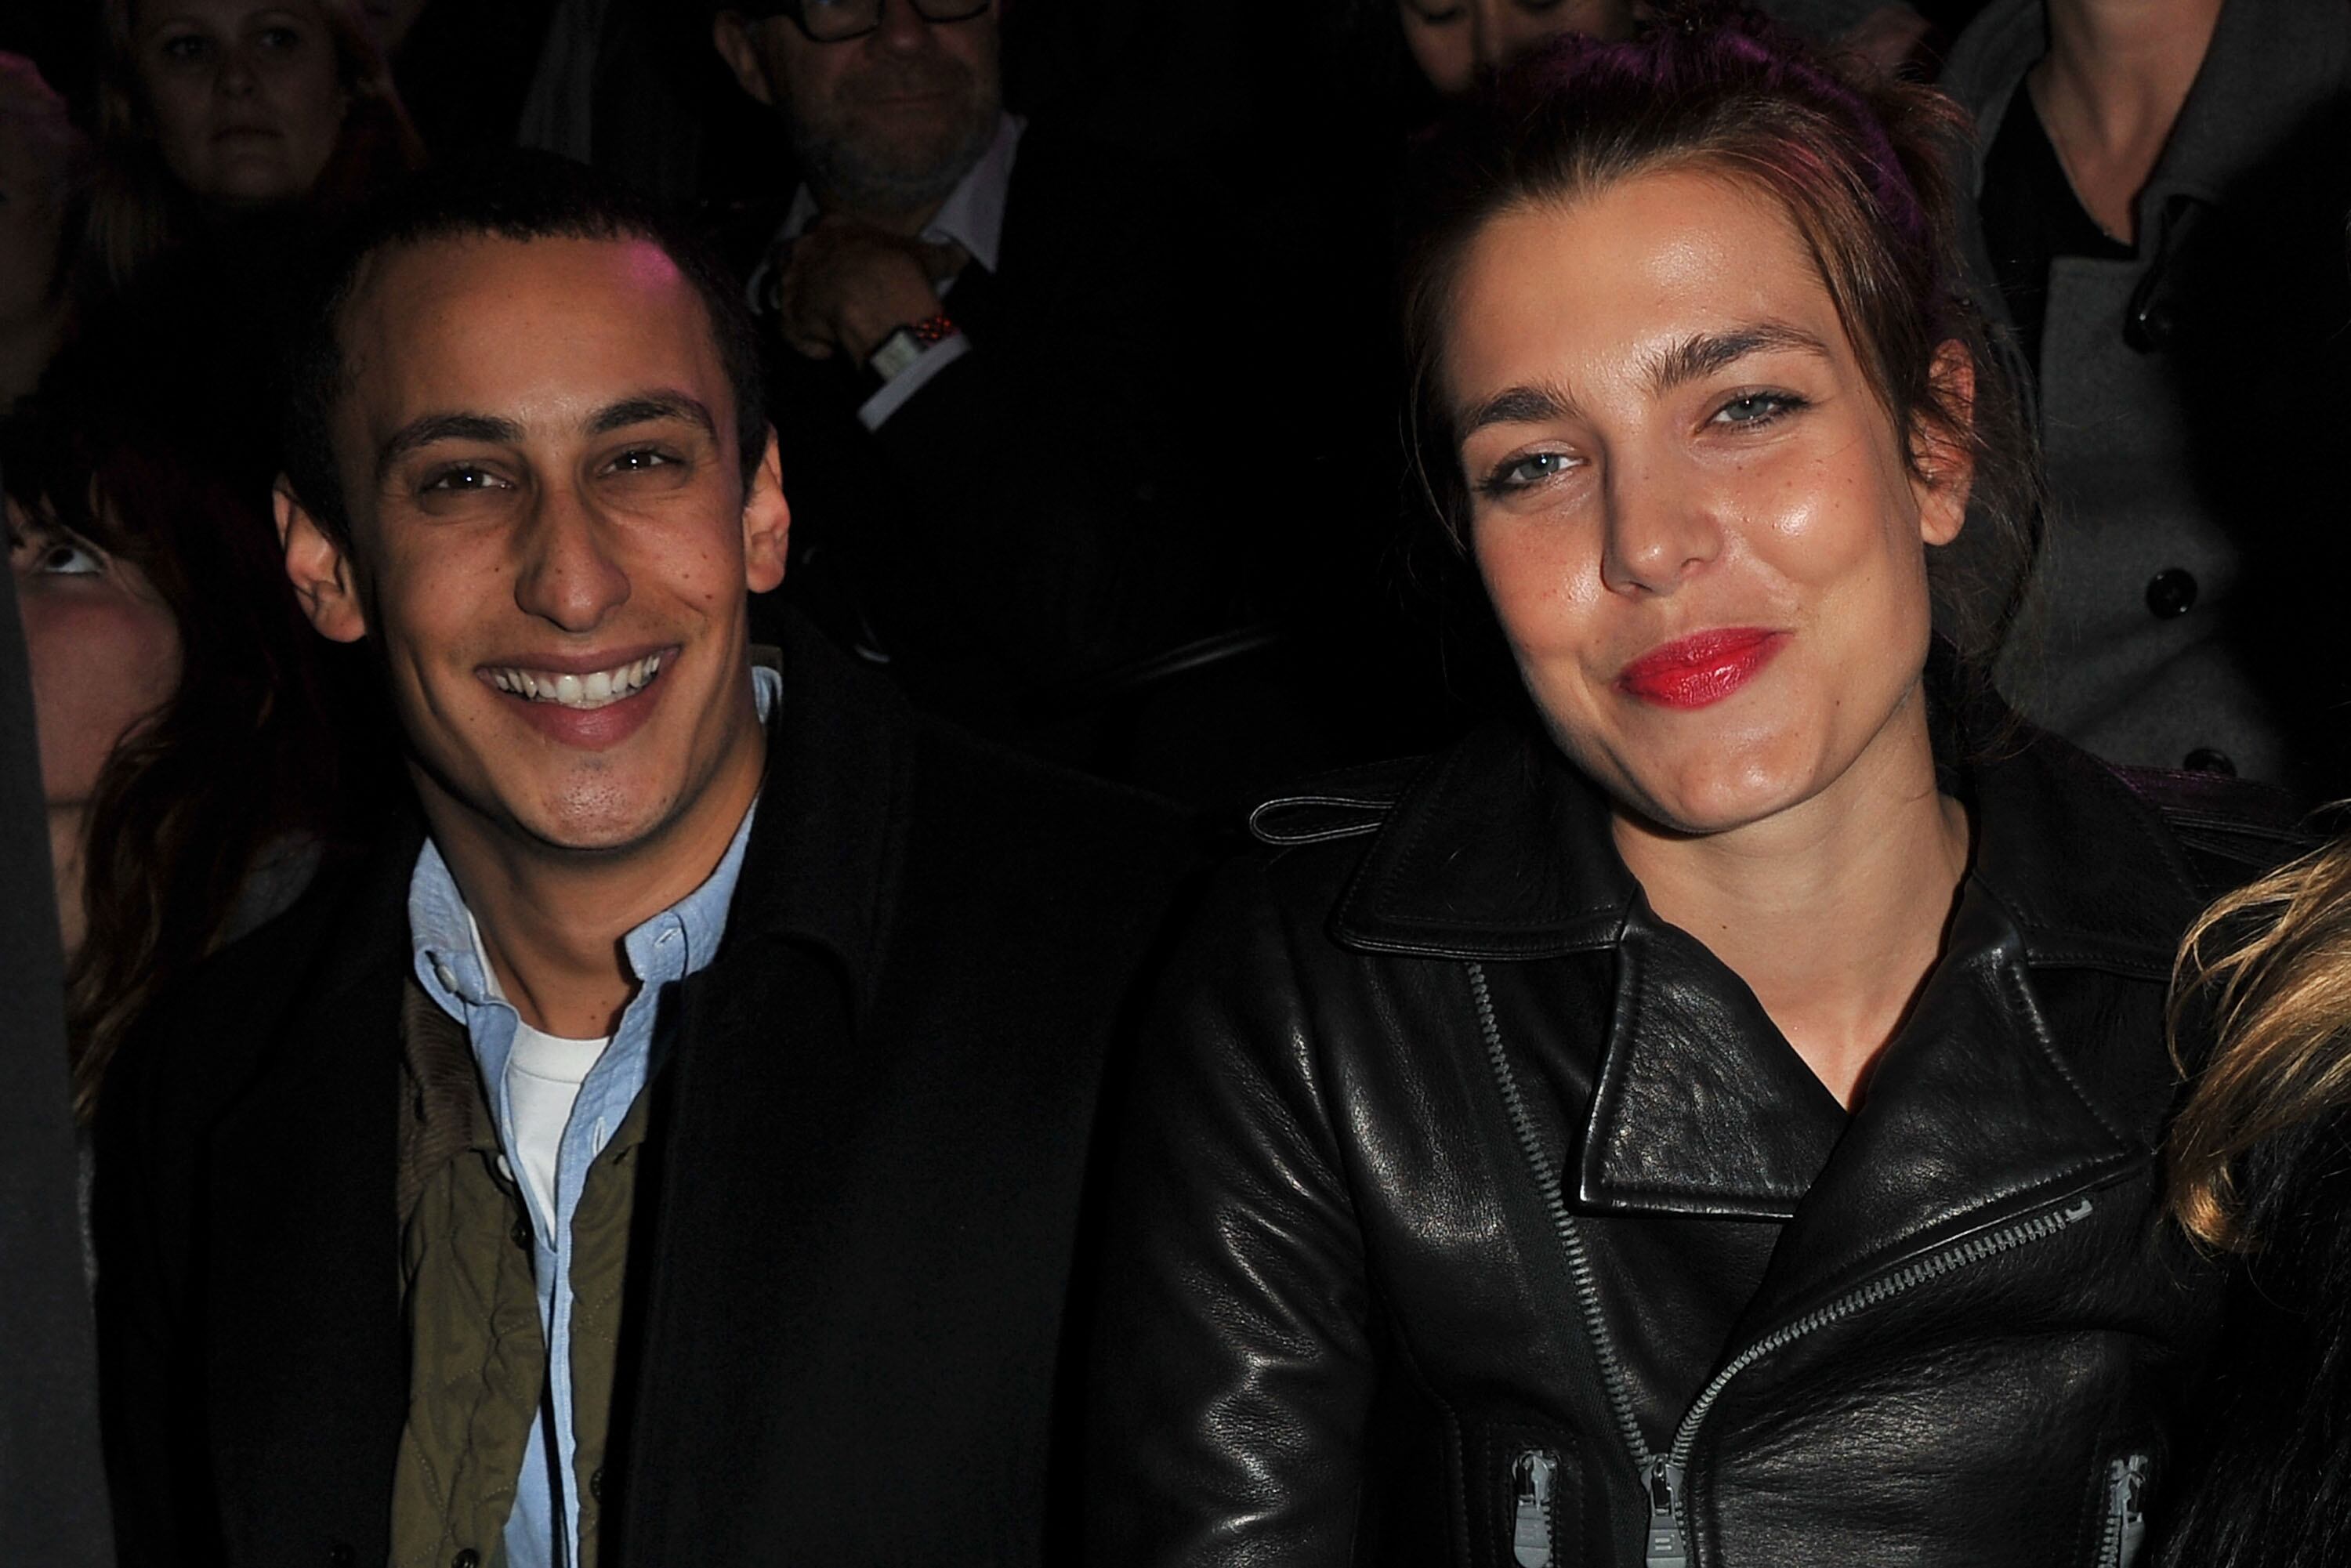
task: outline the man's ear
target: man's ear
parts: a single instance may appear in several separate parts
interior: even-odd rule
[[[273,508],[287,570],[298,600],[315,629],[332,641],[355,643],[365,636],[367,626],[352,566],[344,547],[323,527],[296,496],[287,476],[280,475],[273,486]]]
[[[1967,348],[1957,340],[1944,341],[1937,350],[1929,372],[1931,393],[1943,417],[1916,419],[1913,433],[1913,487],[1919,502],[1921,535],[1928,545],[1947,545],[1956,539],[1964,526],[1975,465],[1974,454],[1963,433],[1971,430],[1975,386],[1975,366]]]
[[[768,428],[763,454],[746,495],[743,514],[747,586],[751,592],[764,592],[778,587],[785,575],[790,518],[789,508],[781,487],[778,446],[772,425]]]
[[[755,24],[737,11],[721,9],[713,17],[712,33],[713,45],[745,91],[763,106],[776,107],[761,52],[751,32]]]

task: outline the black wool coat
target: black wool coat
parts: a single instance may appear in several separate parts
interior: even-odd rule
[[[1070,1298],[1095,1104],[1123,998],[1191,862],[1190,829],[1161,803],[1047,769],[913,715],[893,691],[795,626],[770,734],[768,775],[718,957],[675,992],[675,1034],[651,1085],[652,1122],[632,1239],[601,1561],[623,1563],[1034,1563],[1058,1556]],[[404,897],[420,836],[413,825],[367,862],[321,881],[288,915],[219,957],[131,1048],[109,1090],[100,1145],[101,1352],[119,1528],[128,1563],[381,1563],[410,1373],[399,1290],[394,1186],[400,1000],[412,964]]]

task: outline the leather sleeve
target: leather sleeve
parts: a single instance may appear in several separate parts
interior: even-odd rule
[[[1228,870],[1207,900],[1152,1012],[1118,1150],[1093,1353],[1087,1495],[1088,1563],[1309,1567],[1349,1562],[1359,1511],[1359,1457],[1374,1380],[1363,1242],[1332,1128],[1331,1090],[1282,919],[1268,897],[1264,868],[1251,862]]]

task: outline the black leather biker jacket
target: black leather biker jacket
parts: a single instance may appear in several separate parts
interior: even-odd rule
[[[1252,822],[1268,849],[1228,869],[1177,962],[1142,1062],[1120,1152],[1093,1372],[1088,1562],[1309,1568],[1355,1563],[1505,1564],[2114,1566],[2132,1563],[2162,1491],[2176,1410],[2216,1325],[2220,1278],[2161,1220],[2156,1145],[2179,1083],[2166,1048],[2165,992],[2178,939],[2210,897],[2300,847],[2281,800],[2228,779],[2117,770],[2033,731],[1944,779],[1972,812],[1976,847],[1943,958],[1849,1117],[1793,1054],[1745,986],[1695,939],[1656,918],[1612,845],[1604,800],[1541,737],[1497,726],[1423,763],[1363,770],[1259,809]]]

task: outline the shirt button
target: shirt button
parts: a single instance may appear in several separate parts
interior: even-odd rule
[[[590,1473],[588,1489],[591,1500],[601,1502],[601,1484],[602,1471],[600,1466]]]
[[[2199,747],[2189,752],[2183,760],[2183,768],[2189,771],[2206,772],[2230,777],[2236,777],[2237,770],[2232,759],[2224,752],[2210,747]]]
[[[348,1542],[335,1542],[329,1544],[326,1556],[330,1568],[349,1568],[354,1561],[354,1550]]]
[[[673,946],[679,935],[674,928],[665,928],[656,936],[656,946]]]
[[[2158,620],[2174,619],[2188,612],[2197,601],[2199,588],[2194,576],[2184,569],[2171,568],[2158,572],[2149,580],[2145,591],[2145,601],[2150,612]]]
[[[452,968],[444,962],[436,962],[434,968],[435,975],[444,988],[454,992],[456,988],[456,977]]]
[[[528,1218],[518,1218],[515,1220],[510,1232],[511,1239],[517,1247],[528,1249],[533,1245],[534,1234]]]
[[[451,1568],[479,1568],[480,1555],[475,1549],[467,1548],[459,1551],[452,1560]]]

